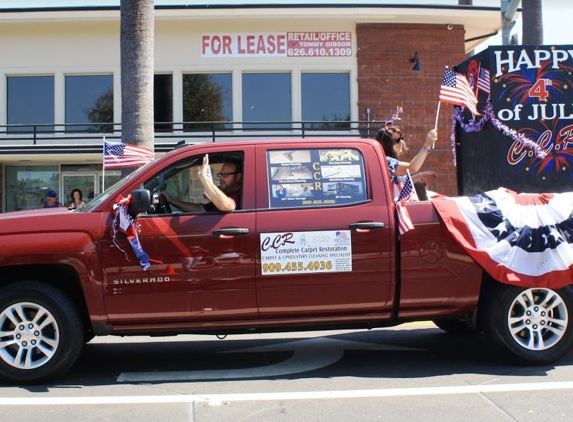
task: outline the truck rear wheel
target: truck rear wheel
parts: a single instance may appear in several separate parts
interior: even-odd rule
[[[545,288],[523,288],[505,285],[497,285],[494,289],[490,290],[485,311],[481,313],[484,333],[498,348],[522,362],[528,364],[548,364],[559,360],[571,351],[573,344],[573,324],[571,320],[573,313],[573,290],[570,286],[556,290]]]
[[[7,381],[21,384],[42,383],[58,378],[71,368],[81,353],[84,341],[84,331],[80,316],[73,303],[64,292],[50,285],[38,282],[17,282],[0,290],[0,378]]]

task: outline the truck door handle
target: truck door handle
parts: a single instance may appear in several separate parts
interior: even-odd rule
[[[233,237],[249,234],[250,230],[247,228],[220,228],[222,229],[217,229],[212,232],[213,235],[216,236],[224,238]]]
[[[349,224],[349,228],[352,230],[354,229],[360,231],[364,230],[364,231],[372,229],[380,229],[385,227],[385,224],[382,222],[357,222]]]

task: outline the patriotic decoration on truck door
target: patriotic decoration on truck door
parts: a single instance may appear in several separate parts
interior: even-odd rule
[[[537,194],[520,194],[504,188],[500,188],[470,197],[433,197],[432,202],[450,233],[466,250],[470,256],[484,268],[493,278],[504,283],[524,287],[537,287],[560,288],[573,283],[573,193]]]
[[[143,270],[148,270],[150,266],[149,255],[144,251],[139,239],[139,235],[140,229],[128,213],[127,210],[131,198],[131,194],[124,198],[120,195],[117,201],[113,206],[115,216],[112,225],[113,232],[112,241],[116,247],[124,253],[129,262],[128,254],[116,242],[117,233],[120,232],[125,234],[135,254],[138,259]]]

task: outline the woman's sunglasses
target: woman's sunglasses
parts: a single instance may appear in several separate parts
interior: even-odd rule
[[[394,143],[398,144],[402,142],[404,139],[404,137],[402,136],[398,137],[400,138],[393,139]]]

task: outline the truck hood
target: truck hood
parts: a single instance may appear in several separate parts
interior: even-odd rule
[[[31,210],[11,212],[0,214],[0,236],[9,234],[30,233],[60,232],[71,231],[93,231],[95,227],[99,226],[102,217],[101,213],[80,213],[71,212],[65,207],[60,208]]]

